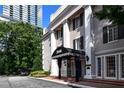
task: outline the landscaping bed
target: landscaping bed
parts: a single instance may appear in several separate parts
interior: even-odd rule
[[[49,76],[50,73],[48,71],[44,71],[41,70],[37,71],[32,71],[30,74],[30,76],[35,77],[44,77]]]

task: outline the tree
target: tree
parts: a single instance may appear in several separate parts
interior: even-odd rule
[[[119,5],[121,6],[117,5],[104,5],[102,10],[100,11],[95,13],[96,17],[101,20],[106,19],[107,19],[114,24],[124,24],[124,17],[123,19],[124,15],[124,6]]]
[[[30,71],[32,68],[36,70],[35,65],[38,64],[36,67],[39,69],[42,69],[42,65],[41,54],[42,53],[41,46],[42,29],[39,28],[37,32],[35,31],[36,27],[33,26],[27,23],[17,22],[0,22],[0,58],[1,56],[0,63],[0,67],[4,67],[4,69],[0,71],[1,74],[5,74],[3,73],[10,74],[18,74],[18,72],[20,69],[24,69]]]

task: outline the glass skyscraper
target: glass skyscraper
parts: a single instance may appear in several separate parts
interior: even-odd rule
[[[7,17],[11,19],[20,21],[27,22],[31,24],[36,26],[41,27],[41,21],[42,17],[41,12],[42,14],[42,10],[40,5],[3,5],[3,16]]]

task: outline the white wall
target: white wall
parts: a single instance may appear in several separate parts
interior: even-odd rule
[[[43,68],[45,71],[49,71],[51,66],[51,45],[50,47],[51,42],[50,38],[50,34],[45,37],[44,38],[42,44],[43,44],[42,49],[43,47]]]
[[[51,66],[51,76],[58,76],[58,67],[57,60],[52,59]],[[56,41],[55,36],[53,31],[51,34],[51,57],[53,53],[57,47],[56,45]]]

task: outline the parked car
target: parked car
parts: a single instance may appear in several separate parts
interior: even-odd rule
[[[19,69],[19,73],[21,76],[25,76],[29,75],[29,71],[26,69]]]

